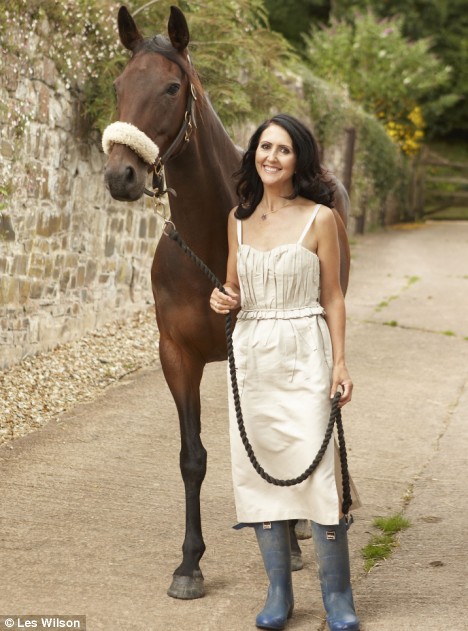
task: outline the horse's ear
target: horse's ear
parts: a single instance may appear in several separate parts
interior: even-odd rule
[[[170,40],[174,48],[180,52],[181,52],[187,48],[190,39],[188,26],[183,12],[177,6],[171,6],[171,11],[168,23],[168,32]]]
[[[118,13],[118,27],[120,39],[123,45],[129,50],[133,52],[137,44],[143,40],[143,37],[140,33],[131,15],[125,6],[121,6]]]

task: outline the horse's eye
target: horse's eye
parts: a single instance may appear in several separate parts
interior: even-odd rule
[[[180,84],[176,83],[173,83],[168,87],[167,92],[168,94],[173,95],[177,94],[180,88]]]

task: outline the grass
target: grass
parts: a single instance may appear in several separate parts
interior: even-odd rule
[[[374,519],[373,526],[380,529],[381,533],[373,536],[370,541],[361,551],[364,561],[364,569],[368,572],[376,565],[390,556],[395,548],[398,544],[396,536],[398,532],[402,531],[410,526],[410,522],[399,513],[390,517],[378,517]]]
[[[393,320],[382,323],[386,326],[396,327],[398,326],[398,322],[396,320]]]
[[[375,309],[375,311],[380,311],[384,308],[389,306],[390,302],[399,298],[399,296],[397,295],[392,295],[386,300],[384,300],[379,303]]]
[[[410,276],[412,277],[406,276],[407,280],[407,284],[405,288],[405,289],[409,287],[414,284],[420,280],[420,277],[418,276]]]
[[[389,306],[390,302],[396,300],[401,296],[397,295],[392,295],[387,299],[382,301],[375,307],[375,311],[378,312],[385,308]],[[420,276],[413,275],[415,276],[404,276],[407,280],[406,285],[401,289],[404,291],[417,282],[421,280]],[[397,326],[394,324],[390,326]]]

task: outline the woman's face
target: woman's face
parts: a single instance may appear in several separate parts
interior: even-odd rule
[[[255,165],[260,178],[265,186],[270,186],[281,187],[288,194],[291,192],[292,180],[295,170],[296,164],[296,156],[294,152],[292,140],[289,134],[280,126],[272,123],[261,135],[255,156]]]

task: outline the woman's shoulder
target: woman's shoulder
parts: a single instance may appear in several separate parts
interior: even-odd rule
[[[333,210],[326,205],[317,203],[309,199],[301,197],[298,197],[298,206],[303,214],[307,215],[313,214],[318,206],[317,216],[316,214],[315,222],[326,223],[331,216],[333,219]]]
[[[317,213],[315,220],[316,229],[318,233],[325,233],[331,230],[336,231],[336,224],[333,209],[325,205],[321,205]]]
[[[317,215],[317,220],[320,216],[322,219],[322,221],[329,217],[333,217],[333,209],[323,204],[317,204],[313,207],[319,206],[319,209]]]

